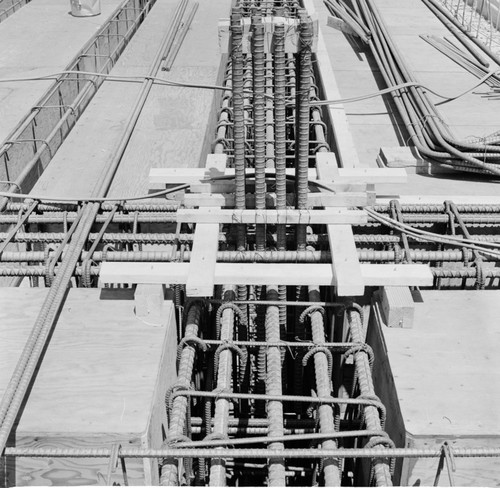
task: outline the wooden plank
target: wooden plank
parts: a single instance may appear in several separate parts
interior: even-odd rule
[[[332,268],[338,296],[358,296],[364,294],[364,281],[353,236],[352,227],[349,225],[328,225],[327,229],[332,261]]]
[[[328,264],[266,263],[217,263],[215,268],[214,283],[222,285],[235,284],[261,285],[274,284],[307,286],[311,285],[330,286],[335,285],[332,266]],[[105,262],[101,264],[100,277],[100,283],[147,283],[180,284],[186,283],[189,270],[189,263],[145,263],[141,262],[131,263]],[[362,275],[366,286],[432,286],[433,276],[428,266],[424,265],[361,264]]]
[[[500,196],[494,195],[413,195],[396,195],[389,198],[377,198],[375,204],[388,205],[391,200],[396,199],[403,205],[442,205],[447,199],[457,204],[470,205],[500,205]]]
[[[415,305],[410,289],[407,287],[389,286],[382,287],[381,296],[381,307],[384,316],[385,322],[388,327],[412,328],[413,324]]]
[[[367,214],[361,210],[347,210],[343,208],[336,208],[332,207],[324,210],[298,210],[294,209],[278,210],[243,210],[210,208],[192,209],[178,209],[177,214],[177,222],[194,223],[251,224],[362,224],[367,222]]]
[[[308,208],[321,207],[363,207],[375,204],[375,196],[373,192],[361,192],[327,193],[319,192],[321,193],[308,193]],[[198,206],[203,207],[235,207],[235,195],[227,193],[214,194],[210,193],[189,193],[182,196],[182,199],[186,207],[194,207]],[[276,206],[276,193],[266,193],[266,208],[272,208]],[[246,208],[255,208],[255,194],[246,194]],[[293,205],[294,199],[294,194],[287,194],[287,205]]]
[[[406,265],[384,264],[361,264],[363,278],[365,282],[365,286],[432,286],[433,282],[433,276],[430,268],[426,265]]]
[[[342,183],[407,183],[407,175],[404,168],[339,168],[338,173],[332,180],[328,179],[325,183],[329,182]],[[203,181],[206,177],[204,168],[151,168],[149,175],[149,181],[152,188],[167,184],[191,184],[210,183]],[[309,180],[315,181],[318,180],[315,168],[309,168]],[[234,168],[227,168],[225,172],[225,176],[234,176],[235,172]],[[254,168],[247,168],[245,173],[249,176],[253,176],[255,172]],[[294,176],[295,172],[294,168],[287,168],[287,175]],[[268,175],[274,175],[275,169],[265,169]]]
[[[154,284],[138,284],[135,290],[134,296],[135,306],[135,312],[136,316],[153,325],[161,325],[159,319],[162,313],[164,300],[164,291],[162,285]]]
[[[363,295],[364,291],[364,283],[351,225],[328,225],[327,230],[331,254],[332,264],[332,268],[337,289],[337,296],[354,296]],[[316,168],[318,179],[327,180],[333,179],[339,171],[337,165],[336,159],[333,153],[325,152],[316,154]]]
[[[189,273],[187,281],[186,290],[187,296],[192,297],[199,297],[212,296],[214,288],[214,277],[216,262],[219,240],[219,224],[215,223],[197,223],[195,229],[193,247],[189,267]]]
[[[98,448],[118,443],[132,447],[160,448],[162,444],[162,424],[166,425],[164,400],[166,389],[176,380],[175,357],[177,341],[173,303],[166,300],[161,318],[163,327],[150,327],[134,313],[135,304],[132,290],[108,290],[72,288],[69,292],[54,329],[50,343],[12,439],[17,447],[46,448]],[[1,288],[0,296],[0,396],[3,394],[48,290],[32,288]],[[108,459],[50,459],[18,458],[15,463],[7,463],[7,471],[0,474],[0,486],[40,485],[102,485],[98,472],[106,475]],[[126,461],[130,485],[158,485],[159,479],[155,460],[136,460]],[[111,483],[125,485],[120,465],[113,475]]]

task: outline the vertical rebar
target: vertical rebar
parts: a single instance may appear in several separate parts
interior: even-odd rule
[[[266,394],[271,395],[282,395],[282,389],[281,355],[280,348],[275,346],[269,346],[266,353],[267,367]],[[267,401],[268,433],[269,437],[278,437],[284,435],[283,405],[281,401]],[[266,311],[265,326],[266,341],[273,343],[279,343],[280,339],[279,307],[273,306],[268,306]],[[274,458],[269,460],[269,478],[268,482],[269,486],[285,486],[285,462],[284,458]],[[277,300],[278,296],[278,290],[276,286],[268,286],[266,292],[267,300]],[[284,444],[279,442],[269,443],[268,449],[283,449]]]
[[[314,356],[314,365],[317,395],[321,397],[329,397],[332,393],[331,373],[328,362],[328,358],[324,352],[317,352]],[[325,482],[325,486],[340,486],[341,482],[341,464],[339,459],[331,458],[323,459],[323,467]],[[319,308],[310,314],[312,338],[314,345],[320,346],[326,342],[324,326],[323,315]],[[318,412],[320,431],[323,433],[335,432],[336,428],[335,423],[334,413],[331,405],[319,405]],[[319,287],[313,286],[308,287],[309,301],[316,302],[320,300]],[[337,448],[337,444],[335,440],[328,440],[321,443],[323,449],[333,449]]]
[[[174,399],[169,422],[169,426],[167,440],[173,442],[180,438],[184,435],[188,403],[191,400],[187,397],[179,396]],[[177,384],[187,389],[190,388],[196,354],[196,350],[194,346],[187,344],[182,350],[178,367]],[[166,458],[162,468],[160,482],[161,486],[179,486],[177,460],[173,458]],[[198,332],[201,316],[201,306],[194,304],[189,308],[186,321],[185,338],[194,338],[198,337]]]
[[[252,44],[253,78],[253,113],[254,147],[255,185],[255,206],[256,210],[262,210],[266,208],[266,184],[265,180],[266,160],[266,117],[265,74],[266,66],[264,44],[264,27],[260,16],[255,16],[252,20],[253,33]],[[266,242],[265,225],[256,225],[256,247],[257,251],[264,251]]]
[[[296,208],[301,209],[307,209],[308,181],[309,145],[310,115],[310,108],[309,99],[312,69],[312,56],[311,52],[313,36],[313,28],[311,19],[305,13],[301,13],[300,22],[299,51],[296,58],[296,68],[297,72],[296,81],[297,85],[296,94],[296,118],[295,141],[295,149],[296,157],[295,161],[296,179]],[[297,250],[305,250],[306,244],[306,225],[297,225]]]
[[[230,401],[226,399],[217,399],[215,402],[215,409],[213,425],[213,438],[223,438],[228,435],[229,427]],[[232,381],[231,377],[233,368],[232,350],[226,349],[220,353],[217,374],[217,383],[216,388],[219,390],[230,391],[232,387]],[[211,458],[210,473],[210,486],[226,486],[226,462],[224,458]],[[234,327],[234,311],[228,307],[222,314],[220,339],[226,341],[233,341],[235,332]],[[231,301],[235,299],[235,286],[223,288],[223,300]]]
[[[231,48],[232,76],[232,82],[233,94],[232,98],[233,106],[233,127],[234,149],[235,183],[235,205],[236,209],[245,209],[245,131],[244,108],[244,79],[243,70],[244,64],[242,48],[243,35],[243,31],[241,23],[241,14],[238,8],[234,8],[232,13],[230,22],[232,43]],[[239,225],[237,231],[237,241],[238,250],[245,250],[245,225]]]
[[[367,398],[373,398],[375,393],[368,355],[363,349],[358,352],[354,353],[354,360],[355,374],[359,387],[360,395]],[[356,343],[364,343],[365,337],[360,311],[353,307],[346,310],[351,340]],[[373,461],[374,474],[376,486],[392,486],[389,462],[388,458],[375,458]],[[364,408],[364,419],[366,424],[366,428],[370,430],[382,430],[378,409],[376,407],[368,406]]]
[[[276,209],[281,210],[286,209],[286,65],[285,42],[285,25],[279,22],[275,27],[274,60],[274,128],[275,150],[275,159]],[[278,251],[282,251],[286,250],[286,225],[277,225],[277,247]],[[286,306],[280,306],[280,327],[283,333],[286,327]],[[278,296],[279,300],[286,300],[286,287],[282,285],[278,286]]]
[[[286,207],[286,66],[285,43],[285,28],[284,24],[276,24],[275,29],[274,60],[274,114],[275,122],[274,126],[275,142],[276,192],[276,208],[283,211]],[[278,250],[286,250],[286,225],[277,225],[277,246]]]

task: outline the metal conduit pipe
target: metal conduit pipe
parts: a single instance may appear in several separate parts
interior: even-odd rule
[[[365,350],[360,350],[354,353],[354,362],[355,372],[360,393],[360,398],[375,398],[375,393],[368,356]],[[364,336],[363,325],[359,307],[351,306],[346,311],[349,328],[352,341],[357,343],[364,342]],[[374,458],[373,463],[373,473],[376,486],[392,486],[392,481],[388,458]],[[380,416],[378,410],[371,406],[367,406],[364,410],[364,419],[368,430],[383,430]]]
[[[266,351],[266,394],[271,396],[274,395],[282,395],[282,385],[281,352],[279,347],[268,347]],[[279,401],[269,401],[266,406],[268,421],[268,435],[271,437],[279,437],[284,435],[283,404]],[[280,330],[280,317],[279,308],[275,306],[268,306],[266,310],[265,323],[265,340],[270,343],[275,343],[281,341]],[[269,486],[285,486],[285,463],[284,459],[277,458],[269,461]],[[277,286],[268,286],[266,292],[266,298],[269,300],[276,300],[279,298]],[[284,448],[283,442],[275,442],[268,445],[269,450],[280,450]]]
[[[470,32],[466,28],[435,0],[422,0],[434,14],[446,25],[445,20],[450,23],[463,33],[469,39],[482,51],[489,57],[498,65],[500,66],[500,58],[493,53],[489,48],[478,39],[472,36]]]
[[[410,87],[409,90],[405,89],[391,93],[406,126],[418,150],[423,154],[435,159],[446,159],[446,163],[458,167],[462,170],[473,171],[484,171],[500,176],[500,170],[494,165],[482,162],[478,157],[482,159],[483,153],[476,158],[460,151],[446,141],[446,136],[441,132],[442,128],[438,127],[435,120],[439,116],[434,106],[420,88]],[[397,49],[389,35],[374,3],[370,0],[358,0],[365,17],[367,24],[373,35],[370,44],[373,53],[388,86],[393,86],[403,81],[413,81]],[[424,131],[419,135],[421,120],[425,120],[426,125],[431,129],[432,136],[438,145],[433,147],[428,134]],[[402,69],[402,73],[406,73],[406,78],[402,77],[390,80],[389,72],[395,73],[396,67],[395,62]],[[384,65],[382,57],[384,50],[388,56]],[[450,160],[450,155],[457,157],[460,161]],[[414,110],[422,110],[421,115],[417,114]],[[381,42],[386,43],[386,48],[382,48]],[[409,92],[413,95],[411,99],[407,97]],[[447,153],[438,152],[443,148]]]
[[[210,442],[222,438],[227,438],[229,431],[230,402],[226,399],[217,399],[215,402],[215,409],[212,434],[209,434]],[[231,391],[232,387],[233,353],[230,349],[225,349],[220,353],[217,368],[217,379],[216,388],[225,391]],[[211,461],[209,482],[210,486],[226,486],[226,474],[225,459],[214,457]],[[234,312],[231,308],[227,308],[223,311],[221,319],[220,340],[227,341],[233,341],[235,334],[235,319]],[[223,292],[223,299],[230,301],[234,300],[236,296],[236,287],[224,287]]]
[[[196,353],[196,344],[191,345],[189,341],[198,337],[202,310],[200,304],[194,303],[189,309],[187,313],[184,339],[185,343],[180,355],[178,366],[177,381],[174,388],[190,388],[191,384]],[[174,398],[169,420],[169,425],[166,443],[171,447],[176,443],[184,439],[184,430],[187,414],[189,398],[182,396],[178,396]],[[167,457],[161,468],[160,486],[179,486],[178,469],[178,462],[175,457]]]

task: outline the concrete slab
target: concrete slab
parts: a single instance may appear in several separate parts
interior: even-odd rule
[[[402,55],[414,72],[416,79],[440,93],[451,96],[459,94],[477,83],[477,79],[420,38],[419,34],[432,34],[440,37],[451,34],[420,0],[380,0],[377,5]],[[376,166],[376,157],[381,146],[389,147],[408,144],[408,137],[399,117],[395,115],[395,108],[390,96],[384,96],[345,105],[350,128],[362,166]],[[372,93],[385,87],[372,56],[362,42],[328,27],[323,27],[326,43],[341,95],[344,98]],[[499,130],[493,121],[499,120],[495,100],[487,96],[488,88],[482,87],[456,101],[438,105],[439,111],[458,140],[473,136],[483,137]],[[472,194],[481,195],[498,193],[497,185],[467,174],[451,178],[442,176],[435,178],[418,175],[410,175],[408,184],[399,186],[377,185],[379,194]],[[321,26],[328,12],[320,0],[315,0]],[[442,102],[439,98],[431,96],[437,102]]]
[[[0,79],[34,76],[59,72],[65,68],[85,44],[109,18],[120,4],[122,0],[108,0],[102,2],[101,15],[93,17],[74,17],[69,14],[69,3],[56,0],[37,0],[31,2],[0,24]],[[38,101],[54,81],[31,81],[25,82],[0,83],[0,142],[5,140],[15,126]]]
[[[132,196],[146,194],[149,188],[148,175],[150,167],[196,167],[204,164],[203,157],[214,137],[215,114],[213,110],[217,93],[212,90],[157,85],[152,88],[116,175],[109,196]],[[102,86],[34,188],[33,193],[45,195],[90,196],[102,178],[117,146],[140,90],[141,84],[104,82]],[[159,72],[157,76],[174,81],[212,85],[220,81],[220,56],[218,50],[217,19],[228,15],[230,4],[228,0],[215,4],[201,3],[193,23],[206,21],[209,29],[194,26],[188,33],[170,72]],[[169,24],[170,19],[177,5],[177,0],[164,0],[156,3],[151,12],[114,68],[111,74],[142,76],[146,75]]]
[[[389,381],[376,384],[388,407],[388,424],[393,429],[402,422],[404,433],[397,444],[421,448],[435,448],[447,440],[454,447],[492,447],[500,444],[500,414],[493,406],[500,402],[500,358],[496,352],[500,337],[500,331],[496,324],[500,308],[498,291],[440,291],[421,291],[421,300],[416,300],[413,329],[389,328],[379,322],[370,326],[382,332],[385,354],[380,351],[376,377],[380,379],[382,375],[380,368],[388,368]],[[499,459],[456,459],[457,470],[454,474],[458,486],[494,486],[500,478],[500,463]],[[401,485],[432,485],[438,462],[438,458],[408,462],[403,468]],[[393,381],[397,397],[391,401],[388,392]],[[443,472],[442,481],[448,477]]]

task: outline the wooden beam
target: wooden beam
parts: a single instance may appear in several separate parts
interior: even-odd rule
[[[386,325],[389,327],[412,328],[415,309],[415,304],[410,289],[407,287],[393,286],[384,286],[381,291],[380,296],[381,309],[382,309]]]
[[[367,214],[361,210],[348,210],[341,208],[336,208],[332,207],[324,210],[298,210],[294,209],[278,210],[243,210],[211,208],[191,209],[179,209],[176,214],[177,218],[177,222],[194,223],[251,224],[363,224],[367,222]]]
[[[371,184],[376,183],[407,183],[407,175],[404,168],[339,168],[338,172],[332,180],[319,180],[320,182],[329,183],[367,183]],[[204,181],[208,177],[206,168],[151,168],[149,175],[150,187],[156,187],[167,184],[209,184],[212,182]],[[315,168],[309,168],[309,180],[318,181]],[[235,172],[234,168],[225,168],[224,176],[234,176]],[[246,176],[254,176],[255,172],[255,168],[246,168]],[[287,168],[287,175],[294,176],[295,172],[294,168]],[[275,169],[266,169],[266,173],[270,175],[274,175]],[[215,183],[222,183],[222,181],[218,181]]]
[[[331,254],[332,264],[332,268],[338,296],[358,296],[364,294],[364,283],[351,225],[328,225],[327,230]],[[334,153],[326,152],[322,152],[316,154],[316,168],[318,179],[326,180],[333,179],[338,173],[337,161]]]
[[[219,224],[215,223],[197,223],[195,228],[194,239],[191,257],[189,265],[189,272],[186,287],[186,292],[188,297],[199,297],[212,296],[214,287],[214,276],[219,240]]]
[[[403,205],[442,205],[444,201],[449,200],[459,205],[500,205],[500,196],[494,195],[489,196],[485,195],[400,195],[394,195],[394,196],[375,199],[377,204],[388,205],[391,200],[397,199]]]
[[[374,193],[360,192],[350,192],[336,193],[318,192],[318,193],[308,193],[308,208],[321,207],[362,207],[375,204],[375,197]],[[231,193],[221,193],[217,194],[209,193],[188,193],[183,196],[183,201],[186,207],[235,207],[235,195]],[[276,204],[276,193],[266,193],[266,204],[267,208],[274,208]],[[246,194],[246,204],[247,208],[255,208],[255,194]],[[287,194],[287,205],[294,205],[294,194]]]
[[[267,284],[333,286],[335,283],[331,264],[265,263],[217,263],[215,267],[214,284],[219,285],[243,284],[252,285],[269,285]],[[127,262],[102,262],[100,272],[100,283],[147,283],[180,284],[186,283],[189,272],[189,263]],[[363,280],[366,286],[431,286],[433,282],[433,276],[428,265],[406,264],[402,265],[386,264],[361,264]]]

